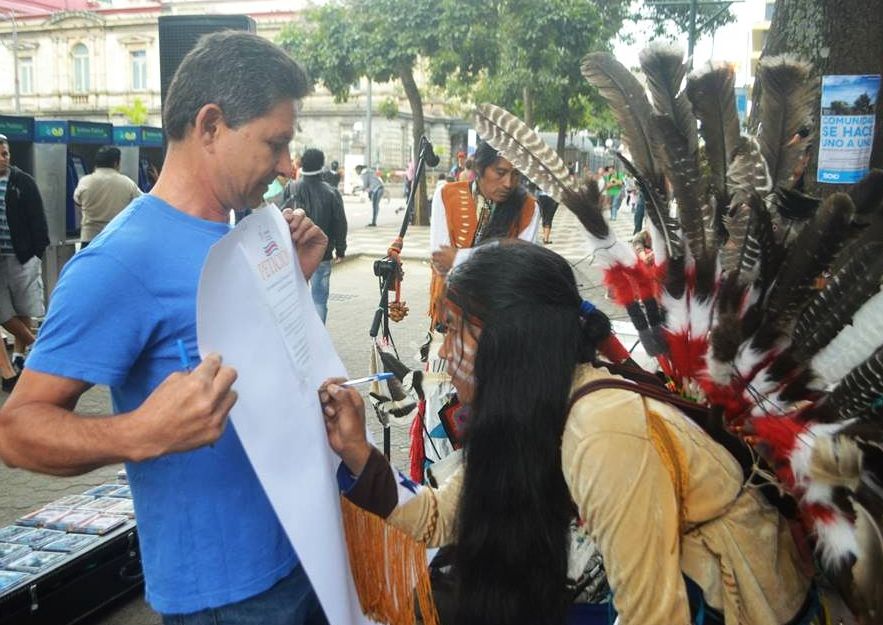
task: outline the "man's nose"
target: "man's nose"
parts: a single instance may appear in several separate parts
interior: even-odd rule
[[[277,162],[276,174],[285,176],[286,178],[290,178],[292,174],[292,162],[291,157],[287,150],[281,156]]]

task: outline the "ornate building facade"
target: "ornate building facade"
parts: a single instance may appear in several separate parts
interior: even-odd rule
[[[214,0],[210,2],[202,0],[43,0],[39,2],[0,0],[0,41],[0,68],[0,114],[19,114],[38,118],[111,122],[118,125],[132,123],[132,116],[143,116],[142,125],[161,126],[160,67],[158,16],[181,14],[247,14],[255,20],[258,34],[274,41],[285,24],[295,20],[308,3],[298,0]],[[354,86],[348,102],[338,104],[320,88],[305,101],[293,152],[311,145],[323,149],[329,159],[341,160],[347,153],[364,154],[366,149],[367,80]],[[394,84],[373,85],[374,114],[371,119],[371,162],[388,169],[403,169],[409,158],[411,142],[411,117],[407,102]],[[426,98],[425,110],[427,133],[446,163],[451,154],[465,144],[465,122],[447,115],[441,102]],[[380,101],[392,102],[394,114],[377,115],[377,106]]]

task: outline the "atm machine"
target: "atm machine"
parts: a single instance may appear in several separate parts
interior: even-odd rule
[[[44,286],[48,300],[62,267],[75,251],[75,246],[79,239],[80,214],[73,202],[73,192],[80,178],[93,170],[95,154],[103,146],[113,144],[112,124],[80,121],[35,120],[34,174],[43,198],[49,231],[50,247],[44,256]]]
[[[6,136],[8,141],[11,155],[11,164],[32,175],[34,174],[33,165],[34,118],[28,117],[0,115],[0,133]]]
[[[132,179],[144,193],[149,192],[155,182],[155,177],[161,169],[164,157],[163,141],[164,137],[161,128],[142,126],[117,126],[113,127],[114,145],[121,150],[121,162],[120,171]]]

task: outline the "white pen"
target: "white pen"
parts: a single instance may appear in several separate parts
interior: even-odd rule
[[[382,372],[368,376],[349,380],[348,380],[340,384],[342,386],[347,386],[347,387],[359,385],[376,381],[381,381],[390,379],[395,375],[391,372]]]

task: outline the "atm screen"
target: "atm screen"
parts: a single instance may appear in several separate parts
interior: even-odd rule
[[[73,201],[73,193],[80,179],[89,173],[84,158],[77,154],[69,154],[68,161],[67,199],[66,204],[66,233],[69,235],[78,235],[80,227],[80,213],[76,208]]]

